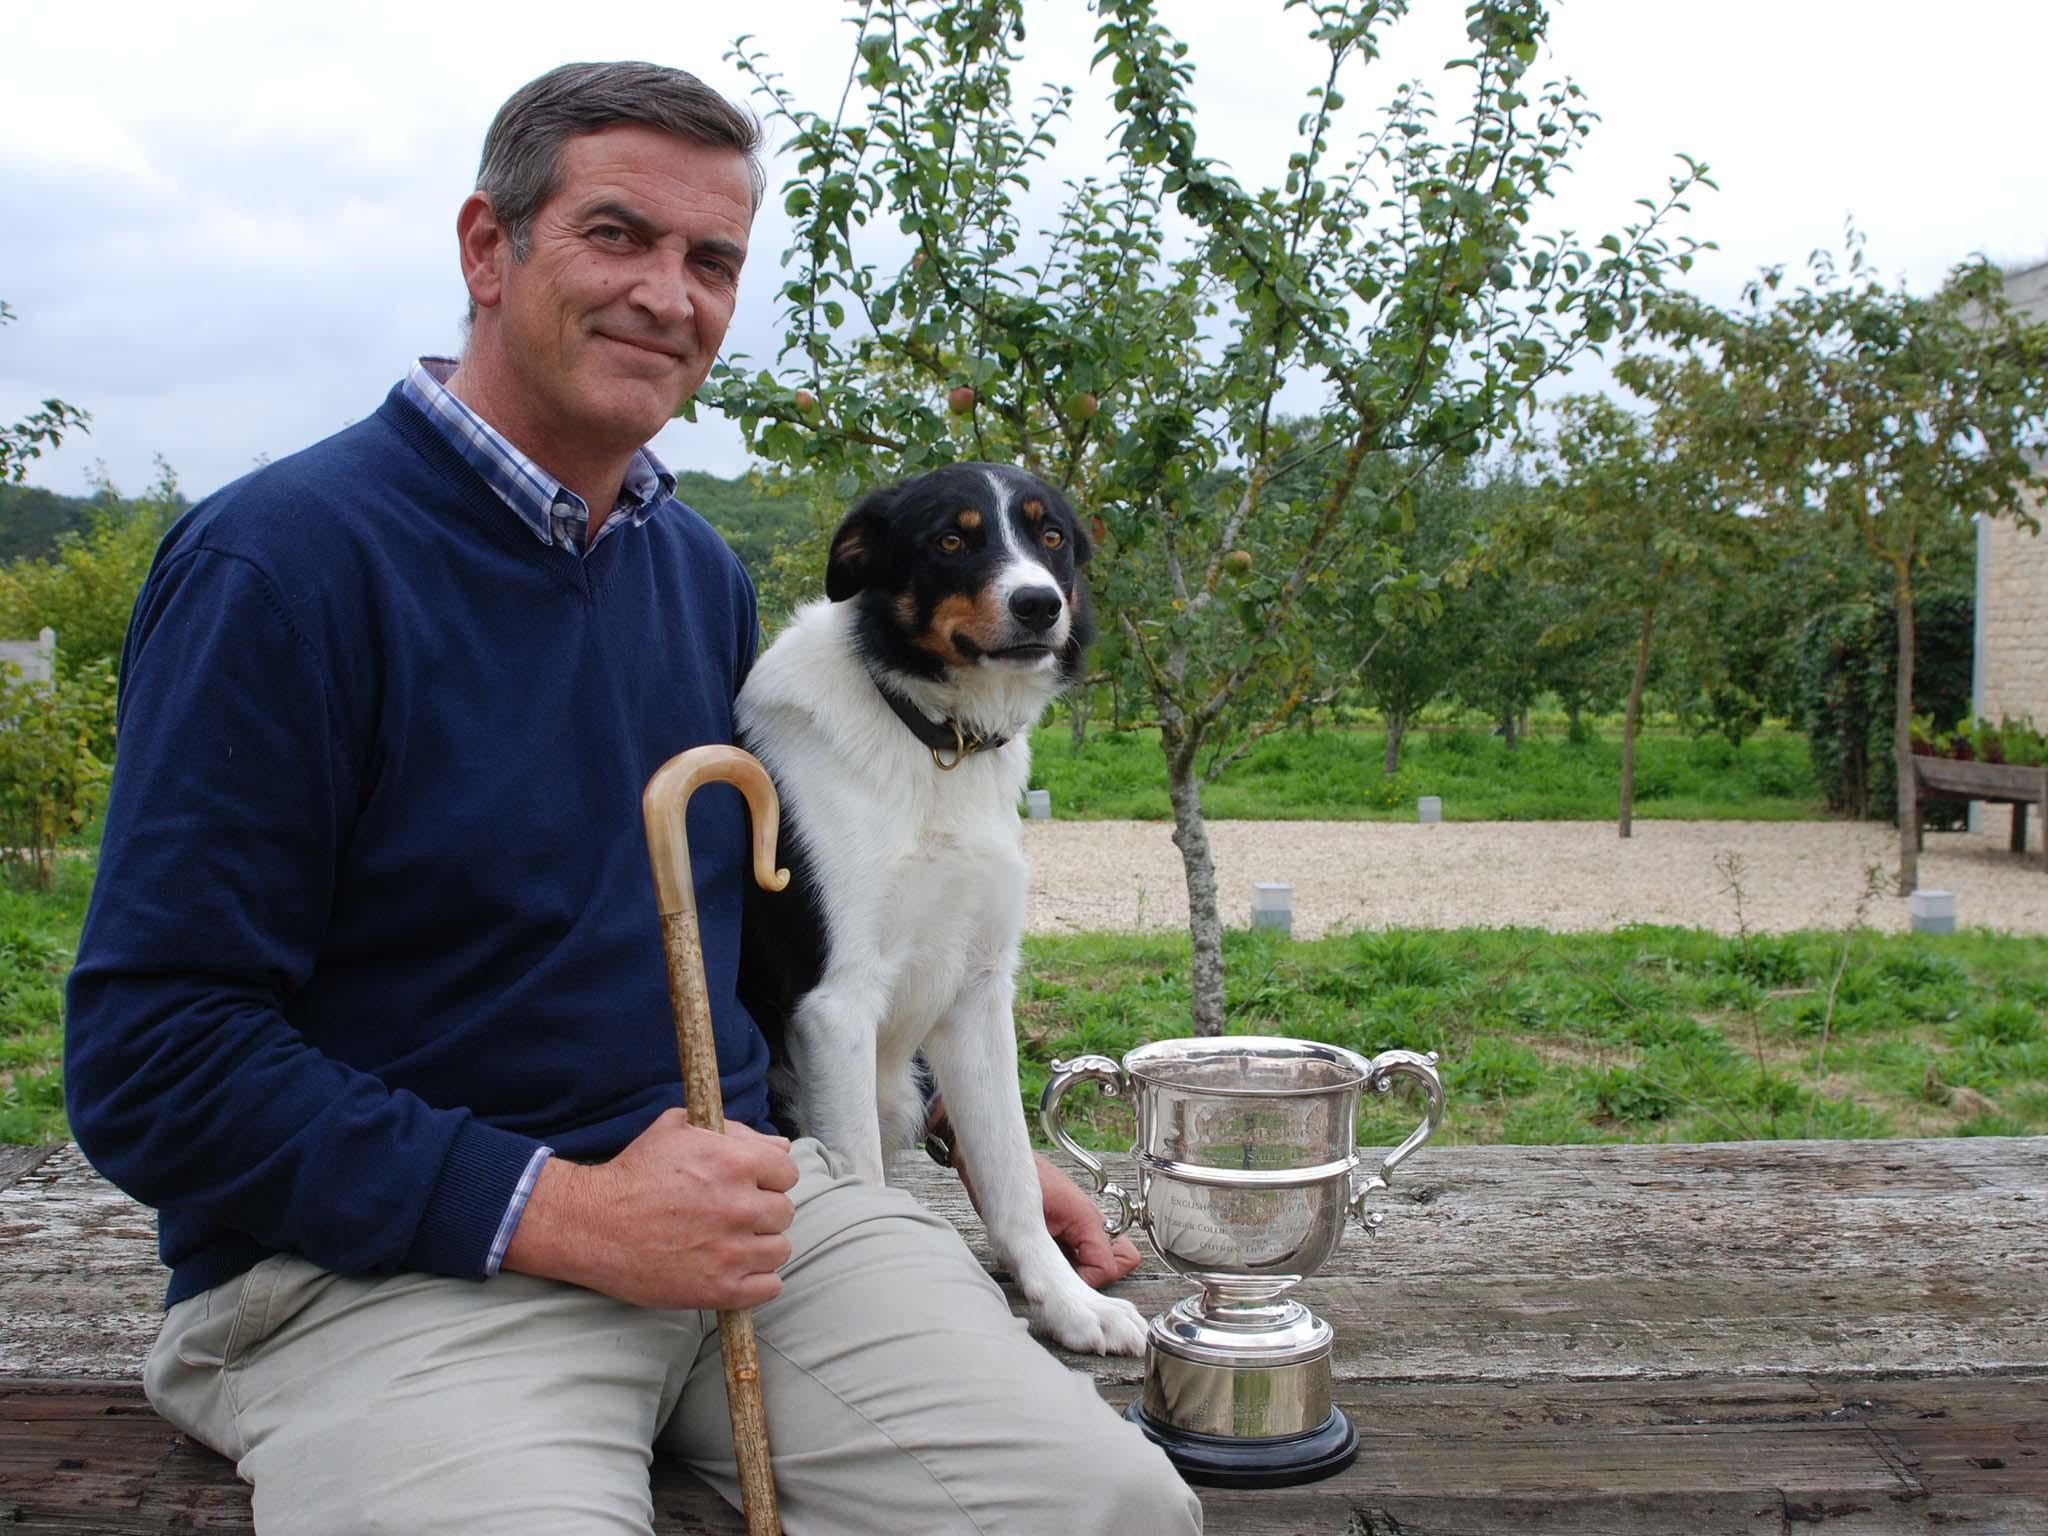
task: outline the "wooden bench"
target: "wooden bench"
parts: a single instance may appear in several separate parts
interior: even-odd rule
[[[1650,1146],[1429,1148],[1409,1164],[1380,1236],[1348,1239],[1336,1266],[1303,1289],[1337,1331],[1339,1399],[1362,1429],[1362,1454],[1346,1474],[1304,1489],[1205,1493],[1211,1533],[1475,1536],[1530,1532],[1708,1536],[1736,1533],[2048,1533],[2048,1138]],[[0,1527],[19,1533],[248,1531],[248,1497],[229,1466],[156,1420],[134,1383],[159,1317],[151,1217],[95,1177],[73,1148],[0,1148]],[[683,1471],[658,1466],[654,1494],[662,1533],[738,1532],[737,1518]],[[980,1229],[948,1177],[914,1157],[903,1177],[980,1244]],[[1122,1292],[1154,1312],[1187,1289],[1150,1261]],[[1116,1403],[1135,1394],[1138,1362],[1075,1359]]]
[[[1928,800],[1971,801],[2006,804],[2012,806],[2009,848],[2024,858],[2027,850],[2027,817],[2029,806],[2040,811],[2043,831],[2042,867],[2048,871],[2048,768],[1955,760],[1914,754],[1915,785],[1913,830],[1916,846],[1924,848],[1921,808]]]

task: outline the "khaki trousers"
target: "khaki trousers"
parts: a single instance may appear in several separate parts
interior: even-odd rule
[[[647,1536],[653,1520],[648,1472],[656,1447],[684,1461],[733,1502],[738,1498],[715,1314],[640,1309],[580,1288],[509,1273],[480,1283],[434,1276],[344,1277],[283,1255],[172,1309],[145,1371],[149,1399],[169,1421],[232,1459],[252,1490],[259,1536],[327,1536],[363,1532]],[[1200,1531],[1201,1507],[1163,1456],[1026,1332],[952,1228],[901,1191],[865,1185],[818,1142],[802,1141],[784,1293],[755,1314],[782,1516],[789,1536],[843,1532],[1173,1536]]]

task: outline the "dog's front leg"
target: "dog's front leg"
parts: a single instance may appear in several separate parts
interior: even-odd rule
[[[1105,1354],[1142,1354],[1147,1323],[1131,1303],[1099,1294],[1078,1276],[1047,1230],[1041,1187],[1020,1100],[1012,1006],[1013,990],[1007,973],[986,978],[927,1041],[924,1048],[952,1127],[956,1157],[968,1172],[994,1253],[1015,1275],[1034,1315],[1054,1338],[1070,1349]]]
[[[801,1000],[791,1021],[790,1050],[796,1074],[803,1131],[853,1161],[858,1177],[877,1186],[886,1182],[877,1097],[877,1030],[887,1002],[870,988],[835,984],[829,979]]]

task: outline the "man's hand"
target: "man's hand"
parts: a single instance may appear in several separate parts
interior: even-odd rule
[[[723,1136],[694,1127],[681,1110],[668,1110],[607,1164],[579,1165],[556,1156],[545,1163],[505,1256],[503,1268],[574,1283],[632,1303],[649,1307],[733,1310],[759,1306],[780,1294],[779,1269],[792,1255],[786,1235],[795,1210],[788,1194],[799,1178],[786,1141],[729,1122]]]
[[[1127,1235],[1109,1238],[1102,1215],[1091,1198],[1042,1152],[1034,1154],[1048,1231],[1072,1263],[1078,1275],[1091,1286],[1100,1290],[1132,1273],[1141,1263],[1141,1254]],[[971,1201],[980,1209],[978,1197],[965,1164],[956,1161],[954,1167]]]
[[[1043,1153],[1035,1154],[1048,1230],[1069,1258],[1080,1278],[1099,1290],[1132,1273],[1141,1262],[1140,1253],[1127,1234],[1111,1239],[1106,1232],[1102,1215],[1092,1199]]]

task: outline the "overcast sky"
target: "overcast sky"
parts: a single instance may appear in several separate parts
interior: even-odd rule
[[[567,59],[640,57],[687,67],[737,97],[745,88],[723,56],[738,31],[753,32],[807,103],[836,100],[851,42],[839,0],[457,6],[426,3],[73,3],[10,7],[0,65],[0,294],[21,318],[0,332],[0,423],[53,393],[93,413],[92,431],[36,465],[32,482],[76,493],[98,459],[126,491],[143,488],[160,453],[194,496],[370,412],[414,355],[454,350],[463,300],[452,227],[491,115],[518,84]],[[1722,191],[1700,195],[1690,230],[1720,245],[1695,271],[1693,286],[1724,302],[1764,262],[1799,263],[1854,215],[1881,270],[1924,289],[1973,251],[2012,266],[2048,259],[2048,130],[2040,80],[2048,54],[2048,3],[2038,0],[1563,0],[1538,75],[1571,74],[1604,119],[1561,200],[1555,222],[1590,232],[1620,226],[1635,196],[1660,193],[1681,149],[1709,162]],[[1254,181],[1282,167],[1315,60],[1277,0],[1161,0],[1169,25],[1192,46],[1204,149]],[[1074,84],[1081,106],[1045,182],[1102,169],[1103,78],[1089,76],[1090,19],[1081,0],[1035,0],[1021,97],[1046,80]],[[1459,0],[1419,0],[1388,58],[1351,84],[1353,103],[1383,101],[1404,75],[1434,76],[1462,34]],[[773,287],[788,228],[774,193],[760,216],[728,350],[769,362],[779,333]],[[673,465],[734,474],[746,464],[735,430],[717,420],[666,429],[657,446]]]

